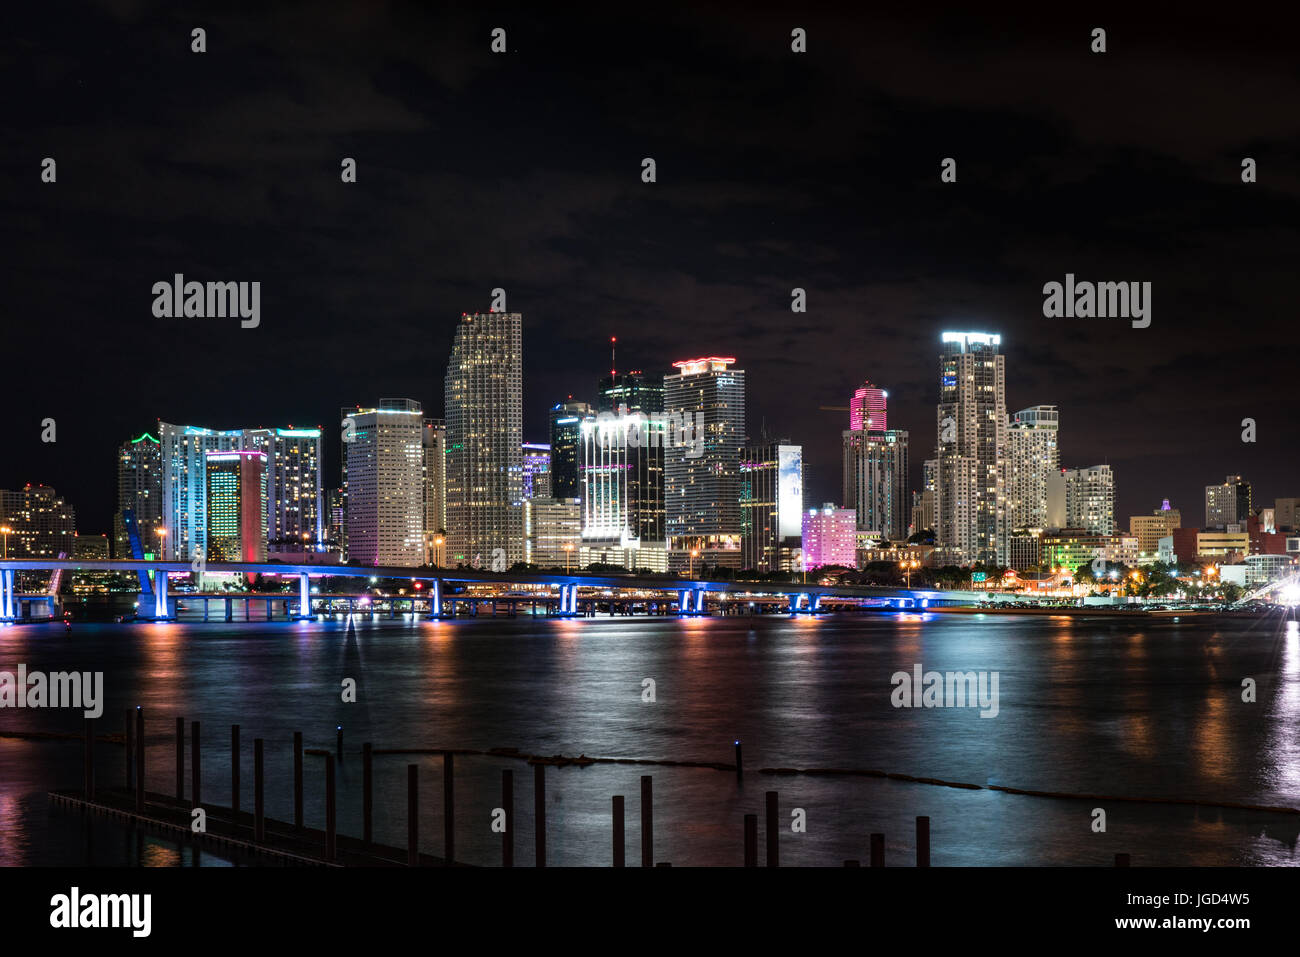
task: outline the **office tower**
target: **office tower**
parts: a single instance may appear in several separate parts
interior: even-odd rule
[[[598,383],[597,412],[617,413],[622,407],[631,412],[640,411],[648,415],[662,412],[664,408],[664,388],[662,382],[648,379],[640,370],[621,373],[611,372],[610,376],[602,377]]]
[[[422,429],[423,517],[424,564],[440,564],[446,541],[446,429],[444,419],[424,418]]]
[[[1086,468],[1060,469],[1048,478],[1048,528],[1085,529],[1091,534],[1109,536],[1114,533],[1115,525],[1114,517],[1115,487],[1113,472],[1108,464]]]
[[[820,509],[810,509],[802,515],[802,536],[803,566],[806,571],[826,566],[842,566],[856,569],[856,517],[853,509],[838,508],[828,502]]]
[[[329,491],[327,495],[328,533],[327,547],[330,552],[344,554],[346,541],[345,494],[342,486]]]
[[[444,382],[447,431],[447,502],[448,564],[504,570],[523,560],[522,465],[522,319],[519,313],[490,312],[463,314],[457,328]]]
[[[112,520],[114,558],[128,559],[133,557],[122,512],[131,509],[137,522],[143,554],[149,555],[156,551],[159,541],[157,530],[162,527],[163,481],[161,447],[158,439],[146,432],[119,447],[117,455],[117,506]]]
[[[887,393],[868,383],[856,391],[850,406],[850,429],[842,433],[842,503],[855,511],[859,539],[877,542],[908,538],[911,513],[908,473],[908,431],[886,429]]]
[[[1059,470],[1059,413],[1055,405],[1038,405],[1017,412],[1012,416],[1007,433],[1006,468],[1006,526],[1008,530],[1048,528],[1048,478]]]
[[[868,380],[855,391],[850,403],[850,431],[878,431],[882,432],[887,430],[887,392],[875,386]]]
[[[1036,528],[1026,529],[1022,528],[1011,532],[1009,538],[1009,566],[1019,572],[1037,571],[1042,559],[1041,544],[1043,533],[1042,529]]]
[[[2,554],[11,559],[48,559],[73,556],[76,535],[76,510],[60,496],[54,488],[29,483],[19,490],[0,490],[0,527],[10,530],[3,534]]]
[[[775,442],[747,446],[742,451],[740,465],[740,504],[742,552],[741,567],[758,572],[795,571],[801,567],[803,482],[802,447],[782,438]]]
[[[690,567],[692,551],[699,552],[696,570],[704,565],[740,568],[739,464],[745,437],[745,371],[731,368],[735,358],[707,357],[676,361],[677,374],[664,377],[664,408],[669,446],[665,453],[666,511],[671,569],[682,570]],[[678,422],[691,441],[674,439]]]
[[[581,482],[581,561],[583,566],[595,562],[628,568],[668,571],[668,556],[665,530],[663,465],[666,439],[663,417],[654,411],[648,414],[638,410],[589,416],[582,421]]]
[[[1005,397],[1005,357],[1000,354],[1000,335],[969,332],[943,332],[940,360],[940,400],[937,408],[938,460],[936,545],[942,561],[966,564],[977,562],[1005,564],[1007,557],[1004,505],[1005,459],[1007,420]]]
[[[1223,485],[1207,486],[1205,490],[1205,525],[1207,529],[1225,529],[1230,525],[1240,525],[1243,530],[1246,522],[1252,511],[1252,488],[1250,483],[1242,480],[1241,475],[1228,475]]]
[[[243,429],[242,444],[244,448],[263,451],[266,455],[267,552],[272,553],[294,553],[321,549],[325,533],[322,505],[321,454],[321,432],[320,428],[302,429]]]
[[[266,497],[268,454],[260,450],[238,450],[228,452],[212,451],[205,454],[206,503],[206,558],[214,562],[260,562],[267,558],[268,516]]]
[[[352,436],[343,443],[346,472],[346,510],[348,561],[355,564],[389,566],[419,566],[424,558],[424,419],[419,401],[387,398],[374,408],[356,408],[346,415],[349,425],[344,431]]]
[[[522,487],[524,500],[532,498],[549,498],[551,493],[551,448],[549,444],[524,443],[522,447],[523,470]]]
[[[1160,539],[1171,535],[1173,530],[1181,528],[1181,515],[1179,510],[1171,508],[1167,498],[1161,508],[1148,515],[1131,516],[1129,525],[1130,535],[1137,539],[1137,547],[1142,561],[1154,561],[1158,551],[1158,544]]]
[[[586,402],[573,401],[571,396],[567,401],[555,405],[550,411],[551,483],[552,495],[558,498],[578,498],[581,490],[580,463],[582,442],[581,433],[581,422],[593,413],[592,407]]]
[[[938,459],[928,459],[923,462],[922,490],[918,493],[914,493],[911,528],[911,533],[915,534],[928,530],[933,531],[937,521],[937,491]]]
[[[556,499],[545,496],[525,500],[523,504],[525,545],[524,562],[543,568],[565,568],[575,570],[581,567],[581,504],[578,499]]]

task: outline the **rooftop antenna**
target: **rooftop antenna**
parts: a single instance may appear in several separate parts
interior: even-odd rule
[[[611,347],[611,377],[616,376],[616,363],[615,359],[616,337],[610,337]]]

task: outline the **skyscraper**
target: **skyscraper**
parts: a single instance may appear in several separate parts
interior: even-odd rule
[[[551,493],[551,448],[549,444],[531,443],[524,443],[522,449],[523,466],[522,481],[523,499],[540,498],[549,498]]]
[[[1009,531],[1048,528],[1048,479],[1059,470],[1059,413],[1055,405],[1038,405],[1019,411],[1012,417],[1007,434],[1006,475],[1006,526]]]
[[[441,562],[446,539],[446,429],[444,419],[424,418],[422,431],[423,473],[423,523],[425,554],[424,564],[433,564]]]
[[[345,418],[345,439],[347,556],[350,563],[390,566],[419,566],[424,560],[424,534],[425,486],[424,419],[420,402],[412,399],[381,399],[378,407],[353,409]]]
[[[1091,534],[1107,536],[1114,534],[1115,528],[1114,512],[1115,494],[1114,475],[1109,465],[1099,465],[1087,468],[1060,469],[1049,478],[1049,527],[1087,530]],[[1064,514],[1059,513],[1063,502]]]
[[[73,555],[76,536],[76,511],[52,487],[28,484],[17,490],[0,490],[0,525],[10,530],[5,536],[5,551],[10,559],[39,559]]]
[[[690,566],[691,551],[699,551],[698,569],[703,564],[739,568],[741,563],[741,536],[739,506],[739,463],[745,439],[745,371],[731,368],[736,359],[715,356],[675,361],[679,374],[664,376],[664,405],[670,448],[665,451],[666,513],[671,570],[684,570]],[[693,435],[695,442],[673,441],[671,436],[678,421]]]
[[[148,433],[123,443],[117,454],[117,506],[112,521],[114,558],[125,559],[133,557],[122,513],[127,509],[133,510],[141,539],[142,550],[146,553],[156,552],[159,542],[157,529],[162,527],[163,489],[162,458],[159,440]]]
[[[249,562],[263,561],[267,558],[268,516],[265,496],[268,453],[260,450],[239,450],[230,452],[212,451],[205,454],[206,512],[206,555],[210,561]]]
[[[1224,529],[1230,525],[1240,525],[1242,531],[1252,512],[1252,488],[1250,483],[1243,480],[1240,475],[1228,475],[1222,485],[1207,486],[1205,492],[1205,526],[1210,529]]]
[[[838,508],[828,503],[821,509],[810,509],[802,515],[803,565],[805,571],[829,565],[856,568],[856,518],[852,509]]]
[[[167,531],[162,541],[164,559],[188,561],[206,555],[207,532],[206,454],[215,451],[237,451],[243,447],[243,432],[239,430],[218,431],[194,426],[177,425],[159,421],[159,432],[163,477],[163,522]],[[145,551],[151,551],[156,543],[143,543]]]
[[[802,447],[783,439],[774,442],[744,447],[740,464],[740,501],[742,552],[742,568],[763,572],[798,570],[801,561],[803,502]]]
[[[943,560],[963,564],[978,562],[1005,564],[1008,558],[1004,509],[1007,418],[1005,396],[1005,357],[1000,354],[1000,335],[971,332],[943,332],[940,360],[940,401],[937,408],[938,458],[936,545]]]
[[[581,494],[580,463],[582,441],[581,436],[581,422],[594,412],[587,402],[574,401],[571,397],[564,402],[556,404],[550,411],[551,479],[552,494],[558,498],[576,498]]]
[[[842,501],[845,507],[854,509],[860,537],[878,540],[899,540],[907,537],[911,510],[908,476],[908,431],[887,429],[887,392],[868,383],[856,391],[851,403],[850,429],[842,433],[843,448]]]
[[[522,461],[522,319],[519,313],[492,312],[463,314],[457,328],[444,382],[448,446],[447,483],[448,565],[460,564],[503,570],[523,560]]]

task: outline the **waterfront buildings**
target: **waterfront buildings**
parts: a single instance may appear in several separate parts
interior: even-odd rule
[[[422,431],[423,515],[424,564],[441,564],[445,553],[446,535],[446,429],[444,419],[424,418]]]
[[[561,567],[575,570],[582,566],[581,541],[582,505],[577,498],[559,499],[547,497],[534,497],[523,501],[524,526],[524,562],[543,568]],[[603,560],[603,556],[593,560]]]
[[[268,454],[259,450],[238,450],[234,451],[210,451],[205,454],[206,534],[206,558],[211,561],[248,562],[265,561],[267,556],[267,528],[268,514],[265,497]]]
[[[741,517],[742,567],[758,572],[797,571],[801,566],[803,507],[803,447],[781,439],[745,447],[742,451],[740,466],[740,513]]]
[[[819,509],[815,508],[807,510],[802,517],[802,538],[803,568],[809,570],[829,566],[857,567],[856,517],[853,509],[840,508],[828,503]]]
[[[1173,530],[1181,527],[1181,512],[1177,509],[1171,508],[1168,499],[1164,499],[1161,507],[1148,515],[1131,516],[1129,523],[1129,534],[1137,539],[1139,552],[1145,561],[1155,560],[1158,553],[1158,544],[1160,539],[1171,535]]]
[[[113,517],[113,555],[119,559],[133,558],[127,529],[123,519],[123,511],[129,509],[135,515],[143,552],[147,555],[155,553],[159,544],[158,528],[163,527],[163,481],[161,447],[158,439],[146,432],[122,444],[117,451],[117,505]]]
[[[1055,405],[1038,405],[1017,412],[1012,416],[1007,433],[1006,490],[1006,521],[1009,529],[1048,528],[1048,487],[1051,476],[1059,472],[1059,411]]]
[[[551,481],[551,494],[558,498],[577,498],[581,489],[580,470],[580,460],[582,442],[581,429],[582,422],[594,413],[588,402],[574,401],[571,397],[564,402],[555,404],[550,411]]]
[[[425,469],[424,418],[420,402],[410,399],[384,398],[376,407],[348,410],[344,418],[344,453],[346,501],[345,512],[348,563],[391,566],[419,566],[424,560]]]
[[[550,444],[524,443],[522,447],[522,494],[525,501],[532,498],[548,498],[551,494],[551,449]]]
[[[1243,525],[1251,514],[1252,491],[1251,484],[1243,480],[1240,475],[1228,475],[1223,484],[1205,487],[1205,528],[1210,529],[1226,530],[1229,525]]]

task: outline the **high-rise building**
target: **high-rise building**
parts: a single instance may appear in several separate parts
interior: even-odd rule
[[[868,380],[854,392],[850,405],[850,431],[878,431],[882,432],[887,430],[887,392],[875,386]]]
[[[625,408],[630,412],[640,411],[648,415],[664,411],[664,389],[661,378],[657,381],[647,378],[642,371],[637,370],[621,373],[611,372],[610,376],[600,378],[598,385],[597,412],[616,413]]]
[[[652,410],[627,412],[623,411],[584,418],[582,425],[581,475],[582,539],[584,565],[593,561],[634,569],[669,570],[665,529],[663,464],[667,437],[662,417]]]
[[[1172,535],[1174,529],[1181,528],[1181,514],[1179,510],[1171,508],[1167,498],[1161,508],[1148,515],[1131,516],[1129,526],[1130,535],[1137,539],[1137,545],[1141,561],[1157,561],[1159,539]]]
[[[1092,534],[1106,536],[1114,535],[1115,525],[1114,513],[1115,497],[1114,475],[1109,465],[1099,465],[1087,468],[1060,469],[1049,477],[1049,520],[1048,528],[1084,529]],[[1064,519],[1060,520],[1059,510],[1059,502],[1064,502]]]
[[[205,554],[207,529],[206,454],[257,449],[267,454],[263,500],[267,508],[267,533],[270,551],[298,552],[319,547],[325,534],[320,469],[320,429],[250,429],[218,430],[159,422],[159,434],[162,465],[162,521],[167,531],[163,540],[165,557],[170,560],[190,560]],[[142,542],[145,551],[151,551],[154,543]]]
[[[940,399],[937,409],[938,460],[936,545],[944,561],[965,564],[976,562],[1005,564],[1008,556],[1005,515],[1005,458],[1007,423],[1005,395],[1005,357],[1000,354],[1001,335],[970,332],[943,332],[940,360]]]
[[[237,450],[228,452],[212,451],[205,454],[206,514],[206,556],[210,561],[249,562],[263,561],[267,558],[268,512],[265,496],[268,454],[260,450]]]
[[[447,431],[447,502],[448,564],[504,570],[523,560],[522,417],[522,316],[518,313],[490,312],[463,314],[458,324],[444,382]]]
[[[551,494],[558,498],[578,498],[581,493],[580,463],[582,446],[581,423],[594,412],[587,402],[574,401],[571,396],[567,401],[555,405],[550,411],[551,481]]]
[[[524,562],[543,568],[567,567],[571,570],[581,567],[581,504],[578,499],[557,499],[546,497],[534,497],[523,502],[524,526]]]
[[[322,549],[325,536],[320,463],[321,459],[321,429],[259,429],[243,429],[243,448],[266,452],[267,551],[271,553],[300,552]]]
[[[868,383],[854,394],[850,408],[850,430],[842,432],[842,501],[846,507],[854,509],[860,538],[878,541],[902,540],[908,536],[911,514],[908,474],[908,431],[885,429],[888,393]]]
[[[421,404],[417,400],[385,398],[374,408],[357,408],[347,413],[345,434],[352,436],[343,442],[345,462],[347,555],[349,563],[380,566],[419,566],[424,558],[425,475],[424,420]]]
[[[4,552],[10,559],[55,559],[62,555],[69,558],[73,555],[76,536],[76,510],[60,496],[54,488],[29,483],[19,490],[0,490],[0,526],[10,530],[4,534]]]
[[[423,422],[422,437],[424,564],[440,564],[446,540],[446,429],[444,419],[425,418]]]
[[[807,570],[828,566],[856,567],[856,517],[853,509],[838,508],[828,502],[820,509],[810,509],[802,515],[802,538],[803,568]]]
[[[1017,412],[1012,416],[1007,433],[1006,472],[1006,525],[1010,530],[1048,527],[1048,483],[1050,476],[1059,470],[1059,413],[1055,405],[1038,405]]]
[[[524,500],[532,498],[549,498],[551,493],[551,449],[550,444],[524,443],[522,449],[523,470],[522,487]]]
[[[782,438],[775,442],[747,446],[742,451],[740,466],[740,496],[742,567],[756,572],[795,571],[801,567],[802,554],[803,486],[802,447]]]
[[[914,493],[911,526],[912,534],[934,529],[937,521],[937,489],[938,459],[928,459],[923,462],[923,471],[922,488],[919,493]]]
[[[1274,522],[1277,529],[1288,531],[1300,530],[1300,497],[1276,498],[1274,509]]]
[[[134,513],[143,551],[147,555],[156,552],[159,542],[158,529],[163,527],[163,479],[160,441],[148,433],[142,433],[139,437],[126,441],[117,451],[117,505],[112,522],[114,556],[119,559],[133,558],[127,530],[123,518],[123,511],[129,509]]]
[[[739,465],[745,438],[745,370],[733,369],[735,358],[715,356],[675,361],[678,374],[664,377],[664,410],[671,434],[675,430],[670,423],[679,422],[695,437],[693,442],[673,442],[665,454],[666,511],[671,569],[675,571],[690,568],[692,551],[700,553],[696,569],[706,565],[740,568],[741,560],[739,489]]]
[[[329,551],[344,555],[346,542],[345,491],[341,486],[330,490],[327,496],[328,530],[327,547]]]
[[[1229,475],[1221,485],[1207,486],[1205,490],[1205,528],[1224,530],[1230,525],[1240,525],[1243,530],[1246,522],[1252,512],[1252,488],[1250,483],[1243,480],[1240,475]]]

